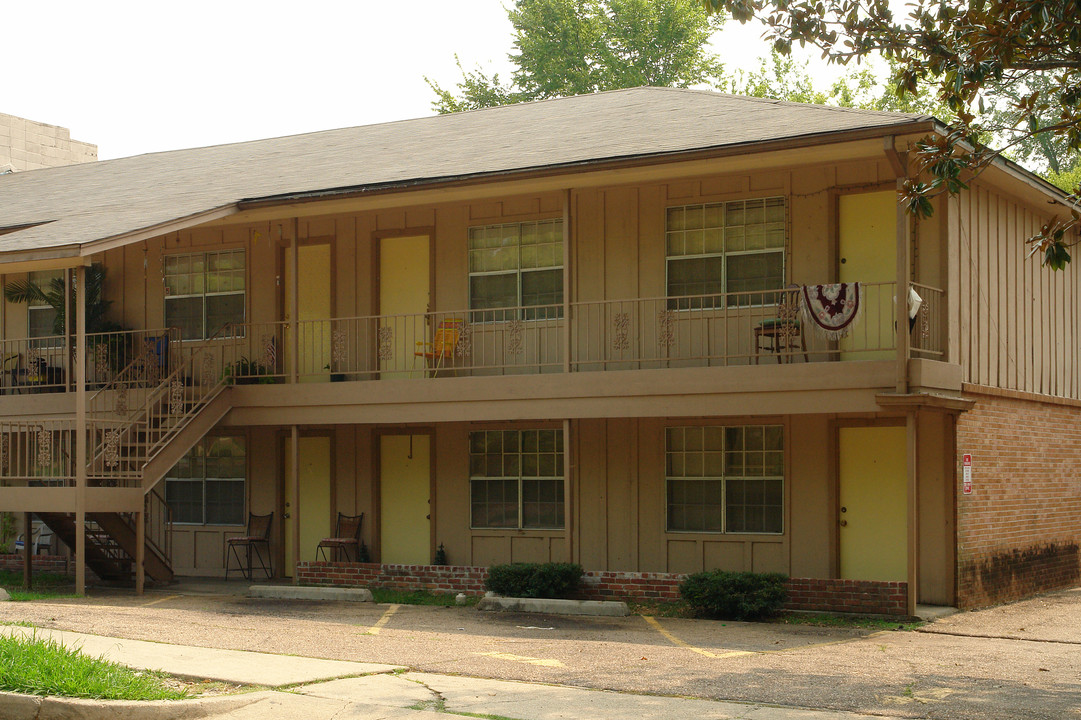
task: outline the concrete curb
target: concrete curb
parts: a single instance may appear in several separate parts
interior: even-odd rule
[[[630,614],[626,603],[613,601],[592,601],[536,598],[486,597],[481,599],[477,606],[478,610],[528,612],[550,614],[622,617]]]
[[[194,720],[230,712],[262,700],[271,693],[263,692],[179,700],[138,701],[104,700],[29,695],[5,692],[0,694],[0,718],[7,720],[114,720],[119,717],[128,720]]]
[[[369,589],[355,588],[326,587],[253,585],[249,589],[248,597],[255,598],[288,599],[311,600],[365,602],[373,602],[373,597]]]

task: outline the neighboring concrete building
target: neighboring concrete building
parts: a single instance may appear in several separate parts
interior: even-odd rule
[[[42,123],[6,114],[0,113],[0,173],[30,170],[97,161],[97,146],[70,138],[70,131],[66,128]]]
[[[8,284],[106,270],[107,316],[130,330],[89,335],[69,321],[87,381],[74,383],[64,336],[51,337],[50,307],[6,303],[3,316],[6,395],[0,398],[0,509],[39,512],[103,574],[125,572],[145,530],[147,571],[157,577],[223,574],[226,539],[244,534],[249,514],[274,513],[269,542],[276,573],[308,582],[413,582],[476,589],[480,567],[513,560],[574,560],[589,570],[590,594],[671,594],[680,574],[708,568],[787,572],[795,607],[904,613],[919,603],[976,606],[1079,580],[1081,407],[1081,284],[1076,270],[1056,274],[1027,259],[1024,239],[1066,204],[1062,192],[1010,162],[997,162],[956,199],[936,198],[936,216],[918,224],[898,211],[895,190],[918,138],[945,129],[931,117],[787,103],[686,90],[634,89],[459,114],[122,159],[0,178],[0,267]],[[376,563],[329,566],[314,562],[317,542],[332,534],[336,515],[364,512],[362,539]],[[442,543],[452,568],[426,567]],[[90,521],[106,532],[79,532]]]

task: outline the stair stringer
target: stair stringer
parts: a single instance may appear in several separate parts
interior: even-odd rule
[[[154,454],[143,467],[141,483],[144,493],[149,493],[172,467],[227,414],[231,407],[231,398],[227,388],[222,388],[214,397],[205,403],[201,409]]]

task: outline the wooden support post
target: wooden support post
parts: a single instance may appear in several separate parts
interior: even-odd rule
[[[28,512],[24,514],[24,527],[23,588],[28,589],[32,589],[32,568],[33,548],[34,542],[32,534],[32,514]]]
[[[907,492],[907,577],[908,589],[907,612],[911,617],[915,615],[919,591],[918,583],[919,575],[919,536],[920,532],[919,517],[918,427],[919,417],[919,409],[911,409],[906,416],[906,438]]]
[[[574,554],[573,491],[573,472],[575,460],[575,456],[572,450],[572,426],[570,420],[564,420],[562,430],[564,462],[564,519],[567,562],[574,563]]]
[[[72,371],[71,362],[73,353],[71,329],[72,307],[73,274],[71,270],[65,268],[64,273],[65,302],[64,325],[64,344],[63,363],[65,383],[68,388],[75,388],[75,379]]]
[[[298,292],[299,272],[298,268],[299,260],[299,218],[294,218],[290,250],[290,295],[288,299],[289,305],[289,326],[291,330],[290,347],[291,362],[290,377],[293,384],[297,383],[299,376],[299,309]]]
[[[908,365],[910,340],[908,310],[908,298],[910,271],[910,261],[908,223],[909,219],[903,204],[898,200],[896,214],[896,248],[897,266],[895,296],[895,318],[897,367],[896,390],[897,394],[908,394]],[[904,179],[900,177],[897,181],[898,198],[904,187]]]
[[[289,512],[291,516],[289,520],[293,528],[292,539],[292,552],[294,561],[293,576],[293,583],[298,584],[298,577],[297,566],[300,560],[300,530],[299,521],[300,517],[299,486],[299,433],[298,426],[294,425],[291,428],[291,466],[289,470],[290,476],[289,480],[292,488],[293,505]]]
[[[143,595],[145,583],[145,556],[146,536],[145,527],[146,519],[145,504],[144,510],[136,513],[136,556],[135,560],[136,568],[136,591],[137,595]]]
[[[570,188],[563,191],[563,352],[563,371],[568,374],[571,370],[572,346],[573,335],[572,330],[571,305],[572,283],[571,263],[572,255],[571,251],[572,235],[571,231],[572,213],[571,204],[572,200]]]
[[[75,472],[76,508],[75,534],[76,538],[75,558],[76,568],[76,593],[80,595],[85,594],[86,584],[86,503],[88,443],[86,380],[86,304],[84,299],[76,301],[76,355],[75,360],[76,404],[75,442],[76,448]],[[80,265],[76,270],[76,284],[85,299],[86,277],[86,265]]]

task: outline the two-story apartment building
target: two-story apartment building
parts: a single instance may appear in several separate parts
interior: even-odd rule
[[[273,513],[270,542],[275,574],[310,581],[345,581],[350,573],[419,572],[443,545],[454,578],[496,562],[573,560],[591,571],[595,593],[617,594],[635,583],[672,584],[680,574],[710,568],[783,572],[791,575],[796,606],[911,612],[917,603],[977,605],[1078,581],[1081,512],[1077,277],[1027,262],[1024,239],[1066,204],[1062,193],[1008,161],[991,166],[959,198],[937,198],[935,217],[918,223],[898,209],[896,190],[916,139],[943,130],[931,117],[786,103],[685,90],[643,88],[400,122],[136,157],[0,177],[0,268],[7,288],[29,281],[54,290],[54,303],[7,301],[3,309],[4,393],[0,398],[0,510],[33,512],[65,531],[77,555],[108,576],[108,557],[133,557],[137,578],[224,574],[227,538],[243,535],[249,515]],[[339,514],[365,514],[361,537],[374,565],[340,564],[330,579],[314,553]],[[72,301],[71,286],[100,290],[107,307]]]

